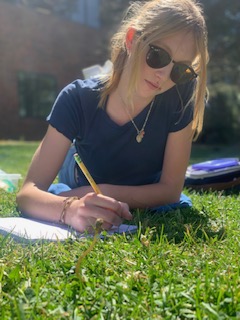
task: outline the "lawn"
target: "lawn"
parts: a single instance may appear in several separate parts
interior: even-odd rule
[[[209,192],[201,193],[185,190],[192,200],[194,205],[191,209],[176,210],[163,215],[155,214],[137,210],[134,212],[134,223],[138,225],[138,233],[133,235],[116,235],[97,241],[92,251],[84,259],[80,267],[81,277],[77,277],[75,270],[77,262],[82,253],[91,245],[92,239],[87,238],[76,241],[72,241],[29,244],[16,243],[9,237],[0,236],[0,319],[77,319],[115,319],[150,319],[240,319],[240,267],[239,263],[240,249],[240,193]],[[0,169],[10,173],[21,173],[24,177],[37,143],[0,142]],[[240,157],[240,146],[216,147],[208,147],[195,145],[192,152],[191,163],[226,156]],[[0,192],[0,216],[9,216],[18,215],[15,205],[15,193]]]

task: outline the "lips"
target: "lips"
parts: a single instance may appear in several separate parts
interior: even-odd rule
[[[152,81],[145,80],[149,87],[154,90],[160,90],[161,89],[159,85],[156,83],[150,82]]]

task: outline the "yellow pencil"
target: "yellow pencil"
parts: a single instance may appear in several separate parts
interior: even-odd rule
[[[86,167],[77,153],[75,153],[74,156],[76,162],[82,171],[88,181],[96,194],[102,194],[101,190],[99,188],[93,179],[91,175]]]

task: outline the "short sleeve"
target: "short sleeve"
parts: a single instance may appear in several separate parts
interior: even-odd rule
[[[79,90],[78,86],[78,82],[73,82],[64,88],[59,94],[54,104],[50,113],[47,118],[48,123],[52,125],[56,129],[71,141],[73,141],[76,137],[80,135],[79,130],[83,127],[84,123],[81,108],[81,102]]]

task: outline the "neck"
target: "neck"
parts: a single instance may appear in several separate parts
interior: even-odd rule
[[[133,117],[139,113],[154,100],[154,98],[150,100],[148,99],[144,99],[136,94],[134,95],[132,101],[129,101],[124,92],[119,88],[115,91],[116,97],[119,101],[119,102]]]
[[[142,97],[136,90],[133,91],[130,97],[126,96],[129,91],[129,77],[127,69],[124,69],[123,73],[122,74],[118,85],[114,93],[115,96],[120,103],[132,113],[138,113],[142,111],[153,99],[155,97],[146,98]]]

